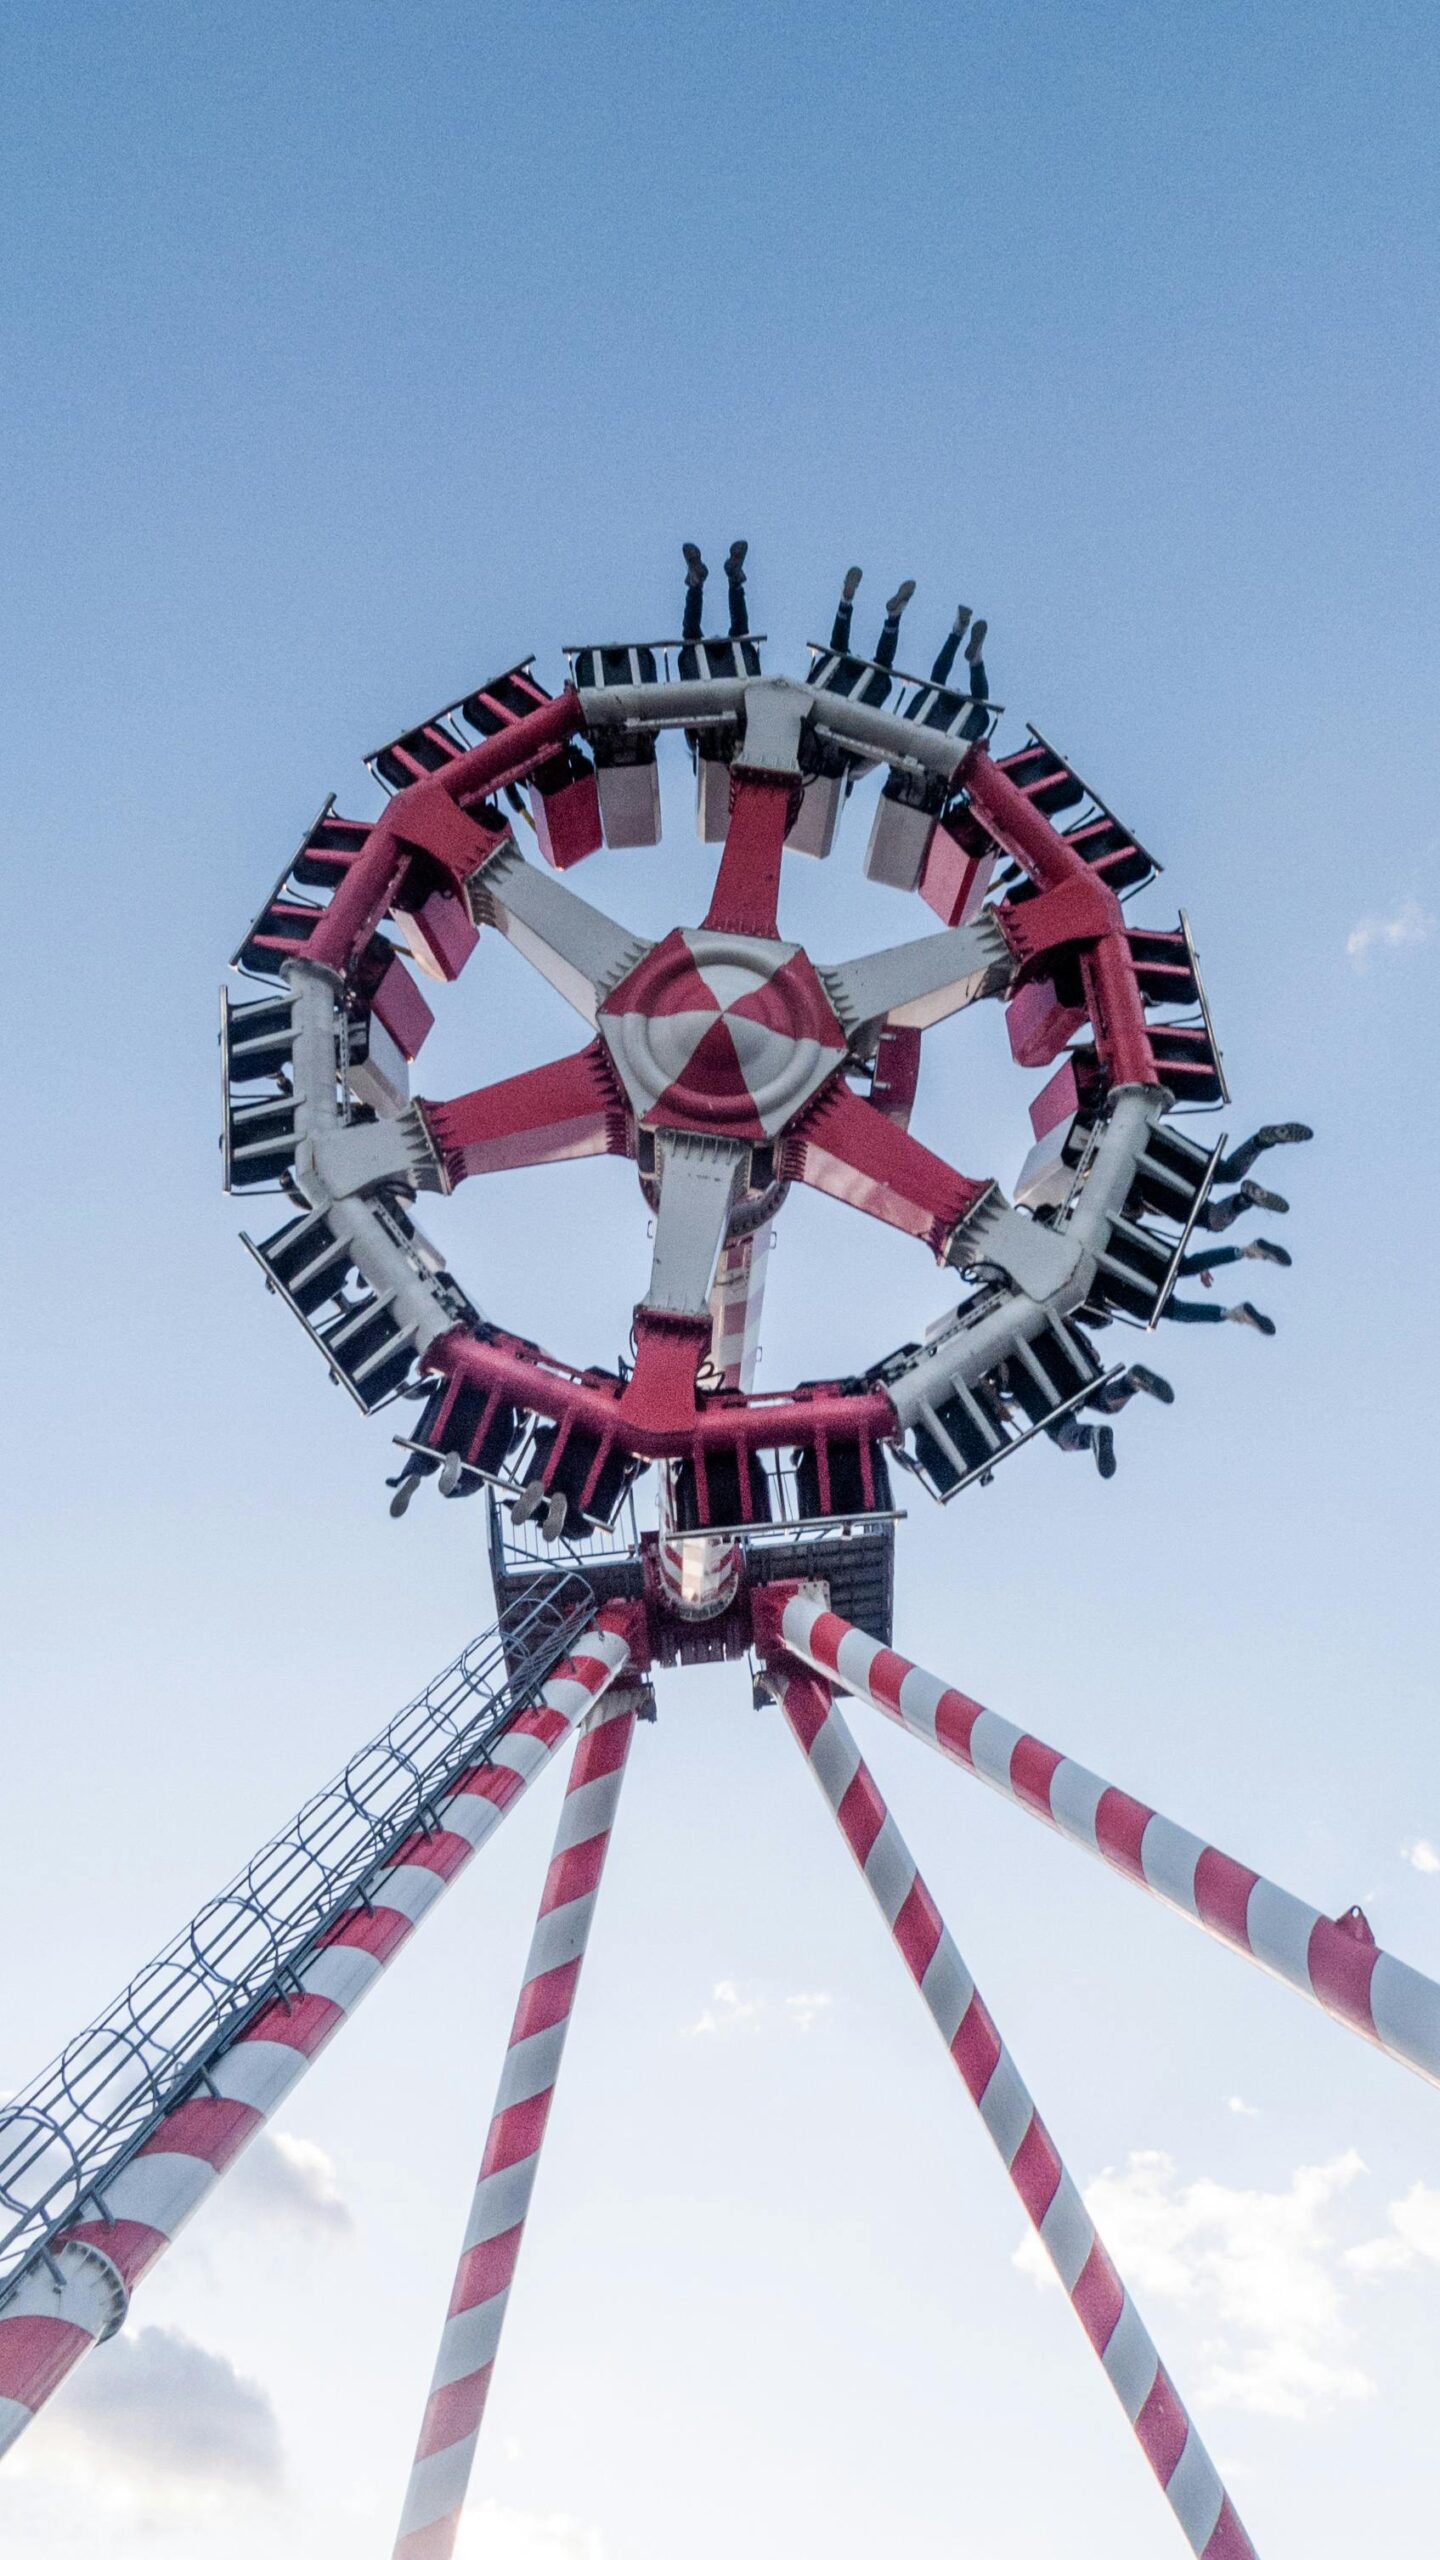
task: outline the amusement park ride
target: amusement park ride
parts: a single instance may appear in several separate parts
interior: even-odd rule
[[[1272,1325],[1259,1311],[1177,1296],[1187,1274],[1239,1259],[1289,1261],[1278,1245],[1200,1246],[1248,1207],[1285,1208],[1247,1177],[1262,1148],[1310,1134],[1274,1126],[1233,1151],[1179,1122],[1229,1099],[1189,927],[1132,923],[1127,901],[1154,881],[1155,861],[1038,730],[996,756],[980,626],[958,619],[928,678],[896,668],[902,588],[870,659],[850,647],[856,571],[804,678],[765,675],[734,546],[727,636],[702,634],[704,567],[691,545],[681,639],[576,647],[554,695],[524,661],[478,687],[367,760],[389,803],[373,821],[321,809],[235,959],[254,993],[223,1008],[225,1179],[234,1193],[284,1193],[283,1222],[248,1250],[360,1408],[402,1418],[392,1506],[484,1492],[499,1622],[424,1690],[0,2115],[0,2450],[13,2441],[78,2360],[122,2325],[135,2287],[547,1761],[578,1739],[399,2531],[396,2560],[441,2560],[452,2551],[629,1746],[653,1668],[742,1658],[799,1743],[1191,2549],[1231,2560],[1253,2547],[861,1757],[838,1700],[855,1695],[1431,2080],[1440,2082],[1440,1987],[1379,1950],[1359,1909],[1331,1920],[892,1650],[893,1468],[946,1502],[1037,1439],[1114,1466],[1111,1421],[1137,1390],[1170,1400],[1163,1377],[1112,1348],[1170,1318]],[[577,1368],[480,1309],[415,1222],[416,1201],[488,1172],[607,1153],[632,1159],[654,1223],[652,1271],[624,1356]],[[769,1230],[798,1181],[922,1241],[958,1282],[954,1307],[919,1343],[879,1344],[866,1371],[758,1395],[752,1385]],[[434,1020],[418,981],[456,980],[484,938],[506,940],[581,1017],[584,1043],[566,1057],[449,1100],[411,1099],[409,1074]],[[909,1134],[924,1032],[981,1000],[1003,1005],[1014,1060],[1049,1069],[1015,1192],[959,1172]],[[660,842],[662,733],[689,750],[699,836],[721,848],[706,915],[647,942],[579,896],[565,877],[595,850]],[[829,857],[846,800],[877,777],[865,875],[923,900],[939,929],[830,965],[782,936],[783,856]],[[649,1476],[656,1525],[637,1527],[635,1489]]]

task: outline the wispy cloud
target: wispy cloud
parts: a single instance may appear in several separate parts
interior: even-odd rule
[[[1429,1875],[1440,1874],[1440,1852],[1432,1842],[1424,1837],[1403,1846],[1400,1855],[1418,1872]]]
[[[1239,2116],[1253,2118],[1260,2114],[1261,2110],[1238,2095],[1231,2095],[1227,2101],[1228,2110]]]
[[[1388,2208],[1388,2233],[1346,2251],[1346,2264],[1363,2276],[1410,2271],[1427,2266],[1440,2267],[1440,2190],[1417,2182],[1406,2195]]]
[[[269,2132],[259,2135],[238,2164],[231,2183],[235,2204],[249,2218],[257,2216],[315,2236],[348,2237],[354,2229],[352,2215],[340,2192],[335,2164],[321,2146],[303,2137]]]
[[[33,2443],[45,2468],[55,2459],[72,2484],[78,2467],[88,2472],[114,2505],[144,2511],[207,2510],[242,2493],[272,2497],[281,2488],[283,2467],[280,2429],[273,2405],[263,2386],[177,2328],[150,2326],[122,2333],[89,2356],[54,2406],[43,2439],[38,2429]]]
[[[1365,969],[1372,953],[1425,943],[1434,934],[1436,921],[1413,896],[1405,899],[1389,916],[1370,915],[1359,920],[1349,932],[1346,943],[1347,954],[1356,968]]]
[[[1298,2420],[1313,2417],[1341,2403],[1369,2397],[1374,2389],[1347,2322],[1339,2269],[1345,2261],[1341,2241],[1329,2218],[1334,2203],[1364,2172],[1360,2156],[1351,2150],[1325,2165],[1297,2168],[1287,2188],[1274,2192],[1228,2187],[1209,2179],[1182,2185],[1172,2160],[1161,2152],[1134,2153],[1123,2170],[1106,2170],[1086,2189],[1086,2200],[1122,2273],[1143,2299],[1179,2304],[1203,2323],[1200,2402]],[[1049,2268],[1032,2233],[1015,2256],[1031,2275]]]
[[[731,1979],[716,1982],[706,2006],[684,2032],[692,2037],[758,2032],[768,2026],[779,2025],[806,2034],[833,2005],[833,1995],[823,1991],[803,1991],[777,1997],[761,1991],[747,1990]]]

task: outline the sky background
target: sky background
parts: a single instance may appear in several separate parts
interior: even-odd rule
[[[1440,1789],[1435,1755],[1435,28],[1421,6],[22,7],[3,58],[12,1309],[5,1333],[13,1581],[0,1869],[0,2084],[42,2062],[341,1759],[491,1616],[477,1505],[385,1512],[386,1423],[362,1424],[235,1240],[242,1219],[218,1193],[215,988],[225,954],[331,789],[368,814],[361,756],[527,651],[553,682],[561,642],[674,628],[680,542],[745,538],[771,667],[799,667],[853,558],[865,609],[917,579],[906,653],[919,657],[961,599],[987,614],[1004,742],[1033,717],[1167,864],[1145,913],[1194,919],[1236,1098],[1234,1135],[1275,1116],[1311,1120],[1318,1141],[1275,1179],[1293,1197],[1291,1274],[1245,1271],[1280,1334],[1167,1335],[1156,1349],[1179,1400],[1128,1415],[1112,1486],[1047,1447],[943,1513],[910,1488],[896,1635],[909,1652],[1324,1908],[1361,1899],[1377,1935],[1440,1971]],[[778,1718],[751,1715],[743,1672],[662,1680],[659,1725],[639,1737],[466,2525],[468,2560],[1114,2560],[1180,2547],[1064,2302],[1026,2272],[1022,2217]],[[1417,2545],[1434,2528],[1440,2269],[1435,2094],[856,1707],[853,1721],[1268,2560]],[[554,1781],[508,1827],[0,2478],[0,2541],[26,2560],[384,2560],[558,1804]],[[426,1212],[478,1295],[561,1354],[612,1360],[645,1281],[645,1217],[621,1164],[512,1176]],[[773,1267],[764,1384],[869,1359],[941,1311],[940,1274],[829,1203],[788,1206]],[[426,1055],[422,1090],[443,1094],[574,1046],[573,1021],[511,954],[484,946]],[[970,1171],[1014,1179],[1026,1120],[997,1016],[957,1023],[929,1042],[917,1131]],[[917,930],[914,910],[860,880],[866,811],[826,867],[794,863],[784,919],[839,958]],[[672,766],[663,854],[600,854],[584,886],[652,932],[702,912],[707,863]]]

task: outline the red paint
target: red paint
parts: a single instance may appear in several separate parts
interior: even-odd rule
[[[451,1185],[473,1175],[570,1160],[601,1153],[627,1153],[627,1114],[602,1044],[594,1042],[579,1053],[446,1101],[421,1101],[417,1107]]]
[[[452,805],[500,789],[506,782],[523,780],[547,752],[583,727],[579,698],[569,689],[450,763],[441,773],[398,794],[341,882],[307,946],[307,957],[342,972],[364,947],[387,910],[413,858],[410,847],[429,828],[439,837],[447,822],[438,807],[427,812],[428,801],[448,800]]]
[[[370,1001],[372,1011],[406,1059],[413,1062],[435,1024],[433,1012],[402,961],[397,957],[386,968]]]
[[[877,1046],[870,1097],[873,1106],[902,1131],[907,1130],[918,1087],[922,1033],[914,1026],[892,1026],[882,1030]]]
[[[948,928],[970,922],[983,903],[995,864],[995,853],[981,836],[979,851],[965,843],[942,821],[936,824],[926,854],[919,884],[919,894]]]
[[[837,1808],[839,1826],[858,1863],[863,1866],[884,1824],[885,1807],[872,1778],[862,1763],[847,1787]]]
[[[1189,2421],[1163,2365],[1158,2368],[1150,2393],[1135,2422],[1135,2431],[1157,2477],[1164,2484],[1169,2480],[1183,2452],[1189,2432]]]
[[[218,2173],[228,2166],[265,2121],[262,2111],[244,2102],[202,2094],[182,2101],[142,2144],[139,2157],[170,2153],[185,2154],[205,2162]]]
[[[1050,980],[1038,977],[1025,984],[1006,1006],[1006,1023],[1012,1057],[1019,1066],[1030,1069],[1051,1065],[1085,1026],[1088,1016],[1085,1007],[1063,1004]]]
[[[1096,1841],[1102,1855],[1141,1882],[1145,1882],[1141,1846],[1146,1829],[1155,1817],[1153,1811],[1117,1788],[1107,1787],[1098,1804],[1095,1820]]]
[[[1011,1792],[1025,1804],[1048,1820],[1054,1820],[1051,1806],[1050,1789],[1055,1772],[1062,1764],[1064,1755],[1030,1735],[1023,1735],[1013,1751],[1010,1767]]]
[[[938,1704],[935,1721],[936,1739],[941,1749],[966,1766],[973,1766],[972,1737],[974,1726],[985,1709],[962,1693],[947,1689]]]
[[[1002,2049],[1001,2039],[977,1991],[950,2045],[950,2050],[971,2095],[977,2102],[982,2098],[997,2065]]]
[[[0,2322],[0,2396],[37,2411],[93,2343],[91,2332],[72,2321],[46,2315],[21,2314]]]
[[[580,1959],[576,1958],[533,1978],[522,1987],[509,2040],[512,2046],[527,2040],[535,2034],[560,2024],[568,2017],[580,1971]]]
[[[553,2092],[553,2085],[508,2107],[494,2116],[482,2160],[480,2175],[482,2179],[532,2156],[541,2146]]]
[[[441,982],[453,982],[460,974],[479,940],[478,931],[461,899],[453,892],[435,889],[417,907],[397,909],[396,917],[418,967],[427,975]]]
[[[1380,1951],[1372,1939],[1368,1943],[1350,1934],[1337,1923],[1321,1917],[1312,1929],[1307,1951],[1308,1970],[1316,1996],[1323,2006],[1374,2042],[1378,2042],[1372,2011],[1371,1982]]]
[[[805,1112],[783,1144],[785,1173],[923,1241],[941,1260],[956,1228],[994,1186],[963,1177],[840,1081],[836,1082]]]
[[[494,2365],[489,2363],[476,2372],[446,2384],[435,2386],[430,2393],[416,2449],[415,2460],[441,2451],[474,2433],[482,2420]]]
[[[1247,1915],[1250,1895],[1259,1879],[1256,1873],[1215,1848],[1206,1846],[1197,1862],[1194,1887],[1198,1915],[1206,1927],[1248,1954],[1249,1946]]]
[[[1088,2337],[1098,2353],[1103,2355],[1123,2310],[1126,2298],[1122,2283],[1098,2237],[1072,2292],[1071,2299]]]
[[[1067,1060],[1028,1106],[1033,1135],[1037,1141],[1075,1114],[1081,1106],[1078,1081],[1073,1063]]]
[[[943,1934],[943,1923],[927,1887],[918,1873],[892,1925],[892,1933],[917,1984],[921,1985]]]
[[[1063,2167],[1052,2141],[1038,2115],[1032,2115],[1032,2120],[1011,2163],[1010,2174],[1032,2223],[1038,2228],[1044,2220],[1062,2180]]]
[[[477,2306],[505,2290],[512,2279],[524,2227],[522,2221],[501,2234],[476,2244],[461,2256],[447,2317]]]
[[[737,773],[733,780],[728,829],[705,923],[708,928],[771,938],[777,935],[777,908],[783,844],[788,824],[794,787],[788,777]]]

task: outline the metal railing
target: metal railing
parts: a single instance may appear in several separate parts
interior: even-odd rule
[[[544,1588],[527,1592],[435,1678],[170,1942],[44,2072],[0,2109],[0,2302],[51,2240],[88,2205],[103,2213],[102,2188],[206,2068],[286,1982],[340,1915],[360,1901],[402,1839],[437,1812],[457,1778],[487,1755],[595,1614],[596,1597],[580,1574],[559,1569]]]

